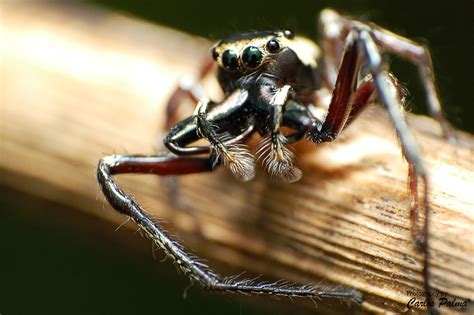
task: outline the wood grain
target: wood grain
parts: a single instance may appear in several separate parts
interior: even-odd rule
[[[192,207],[192,211],[176,208],[154,176],[122,176],[119,181],[153,216],[165,221],[167,228],[179,234],[186,246],[209,260],[210,264],[303,283],[323,281],[357,288],[364,293],[365,301],[361,306],[350,308],[354,312],[404,312],[409,298],[407,291],[422,290],[422,256],[414,250],[410,239],[407,185],[407,166],[402,157],[396,138],[384,112],[378,108],[372,108],[335,143],[318,146],[298,145],[299,165],[304,171],[303,179],[295,184],[275,183],[261,169],[255,181],[245,184],[237,183],[227,170],[221,169],[214,174],[196,175],[180,178],[182,197]],[[1,82],[0,185],[64,204],[111,222],[111,230],[125,220],[108,206],[99,191],[95,176],[95,166],[100,157],[113,153],[154,153],[159,144],[164,116],[163,106],[182,74],[196,74],[200,62],[208,52],[209,42],[176,31],[84,5],[48,3],[22,5],[18,2],[14,4],[2,3]],[[436,290],[461,299],[474,299],[474,137],[458,131],[459,143],[453,145],[443,140],[436,124],[429,118],[411,115],[409,121],[421,145],[432,183],[430,198],[432,205],[431,245],[432,283]],[[346,313],[349,309],[344,305],[320,305],[319,311],[336,310]],[[298,301],[290,306],[297,311],[314,310],[312,305]],[[208,79],[212,97],[219,97],[213,79]]]

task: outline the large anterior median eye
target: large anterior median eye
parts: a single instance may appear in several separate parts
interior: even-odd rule
[[[243,52],[242,57],[242,61],[244,65],[250,68],[255,68],[260,65],[260,64],[262,60],[262,53],[258,48],[253,46],[248,46]]]
[[[238,65],[238,55],[232,50],[226,50],[222,55],[222,63],[225,69],[229,71],[234,71],[237,69]]]

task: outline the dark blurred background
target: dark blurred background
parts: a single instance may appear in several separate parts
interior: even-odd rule
[[[97,313],[216,314],[265,314],[270,312],[218,295],[208,294],[192,288],[186,300],[182,296],[188,282],[178,275],[169,263],[160,263],[161,256],[154,260],[150,252],[150,243],[126,230],[110,231],[110,236],[98,242],[78,226],[95,226],[92,218],[67,218],[77,223],[73,228],[64,224],[62,217],[67,209],[18,196],[13,191],[1,190],[0,209],[14,210],[0,213],[0,248],[2,255],[0,278],[0,314],[39,313]],[[266,2],[262,1],[143,1],[103,0],[94,3],[188,32],[216,40],[237,31],[286,27],[313,38],[317,36],[316,15],[323,7],[330,7],[352,16],[372,21],[393,31],[428,45],[431,49],[440,93],[448,119],[458,128],[474,132],[474,107],[471,103],[473,51],[472,37],[474,21],[473,2],[469,0],[461,1],[309,1]],[[408,108],[417,113],[425,113],[425,101],[416,68],[395,56],[391,61],[393,70],[411,91]],[[123,242],[138,242],[135,253],[123,248]],[[137,285],[139,278],[147,278],[147,286]],[[121,271],[122,277],[116,278],[116,272]]]

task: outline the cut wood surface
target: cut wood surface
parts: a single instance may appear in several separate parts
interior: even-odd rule
[[[407,184],[407,164],[403,159],[393,130],[383,110],[375,107],[355,122],[342,138],[328,145],[298,146],[298,163],[304,174],[302,180],[293,184],[275,183],[260,169],[256,179],[246,184],[238,183],[225,168],[209,174],[187,176],[179,179],[181,197],[192,209],[180,209],[165,192],[155,176],[121,176],[119,181],[154,217],[164,220],[166,228],[179,235],[188,248],[214,265],[302,283],[319,282],[349,286],[364,292],[364,303],[349,310],[363,312],[406,311],[411,296],[407,291],[422,291],[422,256],[414,249],[410,236]],[[195,75],[210,46],[209,41],[93,7],[47,2],[40,4],[2,3],[1,77],[2,91],[0,118],[0,184],[22,192],[67,205],[74,209],[111,221],[110,229],[115,229],[125,218],[114,212],[101,195],[95,178],[95,167],[101,157],[114,153],[155,153],[163,134],[164,104],[183,75]],[[432,119],[410,115],[409,122],[422,148],[431,181],[431,250],[432,284],[434,289],[461,300],[474,299],[474,137],[458,131],[459,142],[454,145],[443,140],[437,125]],[[290,306],[299,312],[314,307],[298,300]],[[212,97],[219,98],[212,77],[209,81]],[[348,312],[347,306],[335,303],[340,312]],[[329,307],[321,302],[321,312]],[[133,230],[135,225],[125,225]]]

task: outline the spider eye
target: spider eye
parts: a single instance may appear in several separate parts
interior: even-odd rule
[[[255,68],[260,65],[260,64],[262,60],[262,53],[258,48],[253,46],[248,46],[243,52],[242,56],[242,60],[245,66],[249,68]]]
[[[214,46],[211,50],[211,54],[214,60],[218,60],[217,59],[219,55],[219,53],[217,52],[215,47]]]
[[[266,49],[271,53],[276,53],[280,50],[280,46],[277,40],[273,39],[272,39],[268,41],[266,45]]]
[[[229,71],[234,71],[237,69],[238,65],[238,57],[236,53],[232,50],[226,50],[222,55],[222,63],[225,69]]]
[[[289,39],[293,39],[295,35],[293,31],[289,30],[285,30],[284,32],[284,36]]]

